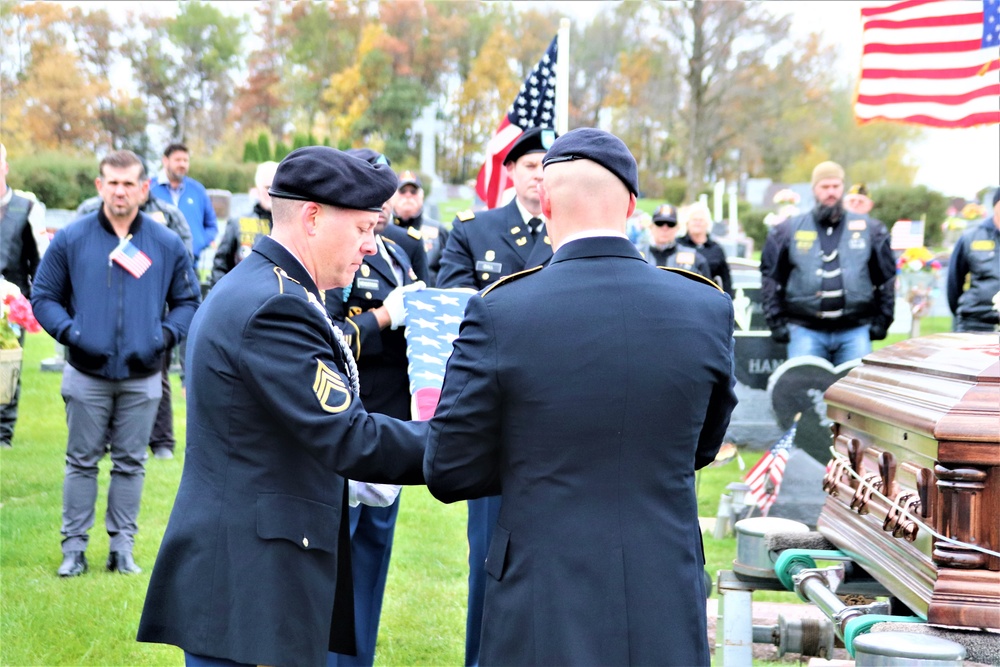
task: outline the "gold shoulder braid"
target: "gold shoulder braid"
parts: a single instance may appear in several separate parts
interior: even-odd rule
[[[713,287],[721,292],[723,292],[722,288],[712,280],[701,275],[695,272],[679,268],[673,267],[658,266],[659,269],[679,274],[697,282],[701,282],[705,284]]]
[[[542,269],[542,264],[534,267],[512,274],[498,280],[486,288],[481,292],[480,296],[485,297],[489,292],[503,284],[508,284],[513,281]]]

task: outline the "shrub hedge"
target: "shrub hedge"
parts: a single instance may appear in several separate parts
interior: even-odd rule
[[[94,181],[98,174],[99,160],[95,157],[75,157],[56,152],[46,151],[9,160],[10,168],[7,180],[11,187],[34,193],[47,208],[74,209],[84,200],[97,194]],[[232,192],[247,192],[252,185],[256,164],[236,163],[203,159],[196,159],[192,164],[190,176],[209,188],[223,189]],[[154,168],[154,163],[148,163],[149,168]]]

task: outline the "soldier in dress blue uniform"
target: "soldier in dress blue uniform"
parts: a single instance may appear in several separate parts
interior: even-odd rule
[[[391,207],[387,201],[383,206],[375,230],[376,253],[365,258],[351,285],[326,292],[326,307],[335,324],[341,329],[357,363],[363,404],[368,412],[388,415],[406,421],[411,418],[410,397],[403,321],[402,293],[423,287],[412,268],[407,255],[397,244],[381,234],[390,226]],[[360,483],[352,480],[350,484],[357,501],[351,499],[350,526],[357,649],[356,657],[330,652],[328,666],[373,665],[379,622],[399,505],[398,488]],[[348,153],[374,164],[390,164],[383,155],[369,149],[351,149]]]
[[[542,202],[555,252],[550,264],[501,280],[469,300],[431,424],[424,469],[429,491],[444,503],[502,493],[502,503],[486,563],[487,577],[480,662],[492,665],[709,665],[710,656],[706,635],[706,593],[694,471],[714,461],[734,406],[733,345],[734,314],[731,300],[713,282],[691,272],[658,269],[645,262],[625,233],[626,219],[637,203],[637,166],[624,143],[604,132],[584,127],[561,136],[546,154]]]
[[[321,291],[350,285],[365,256],[377,253],[373,231],[381,206],[395,190],[396,174],[386,165],[375,165],[328,147],[314,146],[294,150],[280,164],[270,189],[274,224],[271,235],[260,239],[251,253],[214,287],[193,320],[187,354],[189,368],[187,446],[183,477],[152,574],[137,639],[177,645],[185,651],[186,665],[278,665],[292,667],[324,667],[329,651],[355,653],[354,612],[346,478],[385,484],[420,484],[426,425],[366,412],[360,401],[357,367],[339,329],[333,325],[322,302]]]
[[[648,263],[659,266],[678,268],[694,272],[711,279],[711,269],[707,260],[696,249],[689,247],[679,247],[676,238],[678,227],[678,216],[676,207],[669,204],[664,204],[657,208],[652,215],[649,242],[638,245],[638,249]]]
[[[500,279],[528,268],[546,264],[552,257],[551,241],[546,231],[538,191],[542,176],[542,157],[557,136],[552,129],[532,128],[523,133],[511,148],[504,162],[513,181],[516,197],[504,207],[477,213],[468,210],[458,213],[443,252],[436,285],[440,288],[466,287],[480,290]],[[479,646],[485,578],[484,563],[494,524],[499,511],[499,497],[470,500],[468,530],[470,569],[466,637],[466,665],[478,665]]]
[[[447,241],[449,232],[441,223],[426,214],[424,206],[424,190],[419,176],[411,170],[401,171],[397,191],[391,200],[393,225],[391,225],[392,232],[402,231],[406,239],[418,242],[425,251],[427,275],[420,278],[431,285],[436,284],[437,274],[440,269],[442,251]],[[400,242],[396,235],[390,237]],[[413,268],[420,274],[417,265]]]

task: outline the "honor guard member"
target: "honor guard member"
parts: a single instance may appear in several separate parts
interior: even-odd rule
[[[404,421],[411,419],[409,383],[403,321],[405,316],[402,294],[425,286],[415,275],[405,251],[381,234],[390,226],[391,207],[388,201],[383,204],[375,230],[376,254],[365,257],[350,286],[326,291],[326,307],[335,324],[341,328],[358,367],[362,402],[368,412],[388,415]],[[357,648],[356,657],[331,652],[327,666],[373,665],[381,610],[399,506],[399,486],[368,484],[351,480],[350,532]],[[346,152],[374,164],[389,164],[388,158],[370,149],[353,149]]]
[[[953,329],[959,332],[996,332],[1000,323],[1000,235],[1000,186],[993,192],[992,213],[965,232],[956,244],[952,254],[948,270],[947,293],[950,308],[954,316]]]
[[[788,343],[788,358],[810,355],[826,359],[836,366],[860,358],[871,352],[871,341],[884,339],[893,318],[895,260],[890,245],[889,233],[880,221],[845,210],[843,205],[844,171],[837,163],[823,161],[813,169],[812,188],[817,203],[812,210],[785,220],[770,230],[761,255],[762,288],[765,315],[774,342]]]
[[[293,151],[280,163],[271,186],[274,228],[210,293],[193,320],[188,353],[188,438],[183,476],[151,577],[137,639],[177,645],[185,651],[186,665],[279,665],[293,667],[324,667],[330,650],[353,655],[355,643],[347,478],[384,484],[420,484],[426,425],[366,412],[360,401],[357,367],[339,329],[330,322],[320,292],[350,285],[365,256],[377,253],[373,232],[381,206],[395,191],[396,176],[388,166],[371,164],[329,147],[311,146]]]
[[[414,171],[407,170],[400,173],[399,182],[396,192],[391,200],[394,226],[404,231],[407,237],[420,243],[425,252],[428,273],[420,279],[434,286],[440,267],[442,251],[447,241],[449,233],[442,223],[427,216],[424,209],[424,190],[418,175]],[[420,268],[415,263],[414,268],[420,276]],[[394,234],[390,237],[402,244]]]
[[[504,163],[513,182],[516,195],[513,200],[503,207],[478,213],[464,211],[457,215],[443,253],[437,288],[465,287],[480,290],[502,278],[529,268],[546,264],[552,257],[551,241],[546,231],[538,191],[542,176],[542,158],[557,136],[552,129],[532,128],[523,133],[510,149]],[[466,637],[466,665],[478,665],[485,572],[484,566],[488,547],[499,510],[499,497],[491,497],[468,501],[469,518],[468,529],[470,569]]]
[[[253,245],[259,238],[270,233],[272,225],[271,200],[268,191],[271,186],[278,164],[272,160],[258,164],[255,174],[253,194],[255,198],[252,215],[230,218],[215,251],[209,286],[214,286],[222,276],[228,273],[244,258],[249,255]]]
[[[583,127],[559,137],[546,155],[542,206],[556,251],[549,265],[506,278],[471,298],[445,374],[440,401],[432,419],[424,467],[429,491],[444,503],[502,493],[502,503],[489,550],[480,663],[491,665],[709,665],[703,559],[694,471],[712,462],[722,442],[734,405],[732,302],[712,281],[692,273],[649,266],[625,234],[626,219],[637,203],[637,165],[624,143],[606,132]],[[650,356],[651,348],[670,352]]]
[[[172,349],[164,352],[161,385],[162,394],[150,438],[149,446],[156,459],[173,459],[176,446],[173,426],[172,389],[169,373],[174,354]],[[187,251],[192,254],[192,237],[190,228],[180,209],[148,194],[146,199],[139,207],[140,212],[171,230],[179,236]],[[76,210],[76,215],[81,216],[96,212],[103,206],[103,200],[99,194],[82,202]]]
[[[669,204],[663,204],[654,211],[651,220],[649,243],[637,246],[640,252],[648,263],[658,266],[677,268],[695,272],[711,280],[711,270],[707,260],[695,249],[687,246],[678,247],[676,240],[678,225],[677,208]]]
[[[38,206],[30,199],[14,193],[5,180],[9,170],[5,146],[0,143],[0,276],[17,286],[23,295],[30,300],[32,283],[39,263],[39,253],[30,218],[34,218],[39,214],[44,215],[44,206]],[[18,371],[14,394],[10,403],[0,406],[0,448],[11,448],[17,418],[21,379]],[[18,338],[23,346],[24,336],[23,330]]]

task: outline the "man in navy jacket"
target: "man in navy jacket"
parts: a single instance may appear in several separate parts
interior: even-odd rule
[[[705,277],[648,265],[624,233],[637,199],[637,168],[623,142],[599,129],[573,130],[556,140],[546,155],[541,201],[556,252],[549,264],[502,280],[470,299],[446,372],[439,405],[433,418],[423,470],[430,492],[445,502],[503,494],[485,566],[487,574],[480,662],[491,665],[707,665],[706,595],[694,471],[710,463],[720,447],[736,399],[733,389],[733,308],[729,297]]]
[[[144,477],[145,452],[161,397],[161,374],[164,353],[184,337],[199,302],[200,292],[188,253],[178,235],[138,211],[149,193],[142,163],[132,151],[116,151],[102,159],[96,185],[104,204],[98,211],[80,218],[56,234],[42,259],[32,292],[32,305],[38,321],[46,331],[67,348],[67,363],[63,374],[62,395],[66,405],[68,437],[63,497],[62,548],[64,559],[57,572],[61,577],[77,576],[86,572],[88,533],[94,522],[98,466],[105,452],[106,434],[110,434],[112,467],[106,523],[110,539],[109,570],[127,574],[141,572],[132,555]]]

